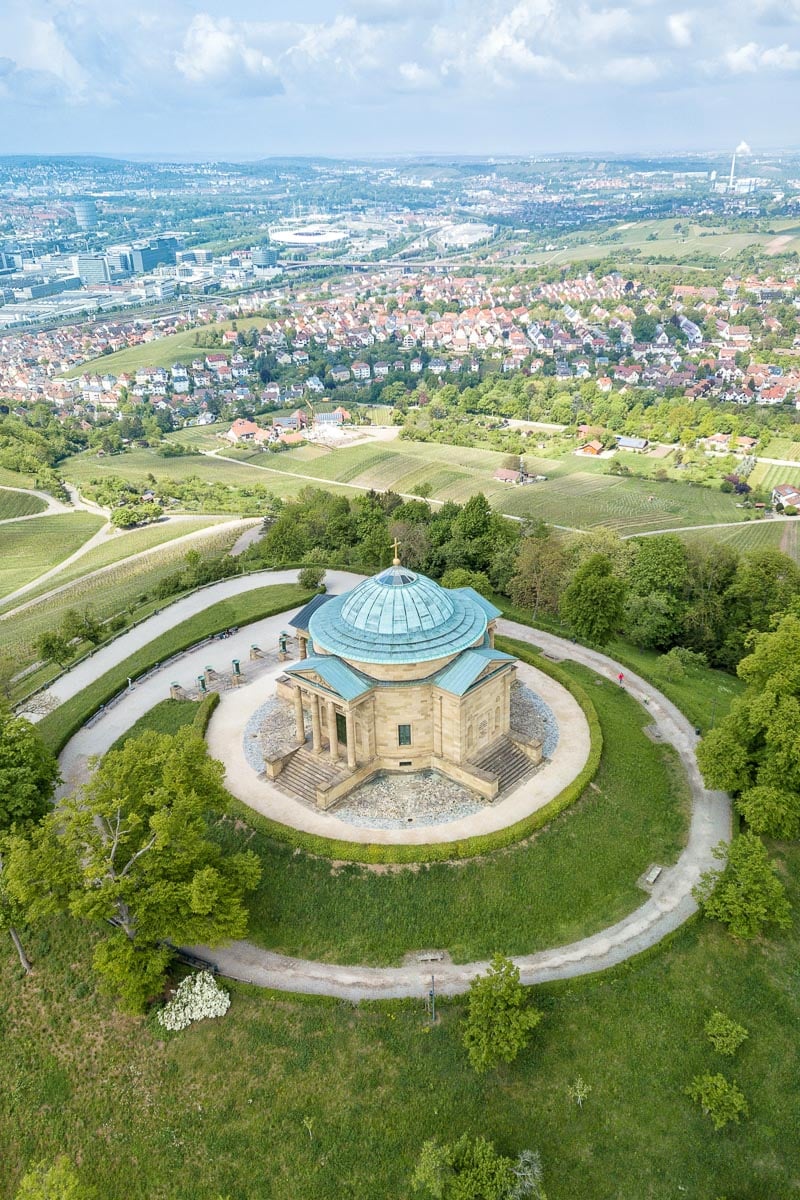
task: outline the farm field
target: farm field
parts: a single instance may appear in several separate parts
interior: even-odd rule
[[[164,578],[178,569],[187,551],[186,547],[174,546],[169,543],[146,558],[112,565],[103,573],[86,580],[79,578],[55,596],[45,596],[21,612],[0,618],[0,657],[13,655],[21,668],[36,660],[34,642],[44,632],[55,628],[69,609],[91,606],[97,617],[103,620],[129,609],[136,609],[153,600],[153,591]],[[222,531],[209,530],[207,535],[196,540],[190,547],[205,555],[221,554],[230,548],[241,530],[237,529]],[[42,521],[75,520],[72,516],[42,519]],[[31,690],[39,680],[26,680],[26,691]],[[101,523],[98,518],[88,518],[95,522],[95,528]],[[54,673],[48,667],[48,678]]]
[[[142,551],[151,549],[197,530],[210,527],[233,517],[203,517],[197,516],[169,522],[163,522],[128,531],[119,531],[106,542],[96,546],[78,560],[37,587],[30,590],[17,603],[22,604],[44,593],[78,579],[82,579],[91,572],[110,565]]]
[[[712,541],[727,545],[741,553],[769,547],[779,550],[800,562],[800,539],[798,535],[798,525],[794,522],[766,519],[744,523],[741,527],[724,528],[717,530],[690,530],[680,534],[684,541],[690,542]]]
[[[564,244],[558,252],[535,252],[536,261],[549,263],[573,262],[612,255],[624,262],[626,251],[636,251],[644,257],[653,256],[671,258],[678,262],[690,262],[694,256],[716,257],[724,261],[750,247],[771,248],[784,253],[800,249],[800,232],[795,221],[775,222],[775,233],[711,228],[670,219],[629,222],[614,227],[592,240],[585,240],[581,234],[559,239]],[[688,232],[684,234],[676,230],[676,225],[688,225]],[[788,238],[779,246],[777,238]]]
[[[196,357],[204,357],[207,352],[232,354],[231,347],[203,347],[196,344],[195,337],[213,330],[222,331],[231,328],[231,321],[213,325],[199,326],[160,338],[145,344],[124,349],[108,355],[103,355],[72,368],[64,374],[64,378],[74,378],[86,372],[102,374],[109,373],[117,375],[123,372],[131,373],[144,366],[169,368],[176,362],[189,363]],[[241,331],[262,326],[265,321],[261,318],[239,318],[236,326]]]
[[[43,512],[46,507],[45,502],[35,496],[6,489],[0,487],[0,520],[10,520]]]
[[[428,487],[433,500],[463,502],[481,490],[499,511],[522,518],[541,518],[553,523],[586,530],[603,523],[623,534],[690,525],[741,520],[742,514],[731,495],[675,481],[658,483],[632,475],[624,477],[607,474],[607,463],[594,463],[570,456],[554,461],[524,455],[529,471],[548,476],[545,482],[515,488],[494,479],[494,473],[509,457],[501,452],[433,443],[402,441],[390,444],[372,443],[335,450],[305,447],[276,454],[253,451],[224,451],[226,457],[212,456],[164,459],[146,449],[101,459],[84,454],[65,463],[64,476],[78,484],[105,475],[121,475],[143,485],[150,471],[167,491],[169,480],[192,475],[233,486],[247,486],[259,482],[281,497],[291,497],[314,480],[337,491],[336,485],[350,485],[346,491],[391,488],[402,494],[417,494],[419,487]]]
[[[0,526],[0,596],[6,596],[69,556],[103,526],[105,520],[92,514],[80,512],[41,516],[34,521],[16,521]]]
[[[766,449],[761,452],[763,456],[775,459],[779,459],[800,463],[800,441],[792,440],[788,438],[773,438],[769,443]]]
[[[757,463],[751,474],[748,478],[748,482],[752,487],[771,491],[775,487],[783,483],[787,483],[800,486],[800,463],[796,466],[779,466],[771,464]]]

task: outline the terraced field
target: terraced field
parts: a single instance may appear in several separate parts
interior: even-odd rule
[[[609,476],[607,463],[593,463],[570,456],[557,461],[524,456],[529,471],[547,476],[546,481],[521,488],[501,483],[493,477],[497,468],[506,465],[508,456],[497,451],[404,441],[390,446],[372,443],[328,451],[318,448],[310,456],[306,447],[276,455],[225,451],[226,459],[211,457],[164,460],[146,449],[104,459],[84,455],[70,461],[64,472],[74,481],[115,473],[143,484],[151,471],[167,493],[170,479],[193,474],[209,480],[239,487],[263,482],[277,495],[289,498],[313,481],[351,495],[354,489],[390,489],[413,495],[426,483],[434,500],[464,501],[481,490],[499,510],[513,516],[538,518],[575,528],[590,528],[603,523],[623,533],[741,520],[743,515],[731,495],[674,481],[661,484],[634,476]]]
[[[39,513],[45,511],[46,503],[37,497],[21,492],[17,492],[0,488],[0,520],[14,519]]]
[[[690,530],[680,535],[684,541],[692,543],[713,541],[727,545],[741,553],[768,547],[781,550],[800,563],[800,545],[799,528],[797,523],[766,519],[744,523],[740,526],[715,530]]]
[[[103,519],[92,514],[80,512],[41,516],[34,521],[16,521],[0,526],[0,596],[5,596],[34,579],[71,555],[104,524]]]
[[[91,572],[118,562],[137,553],[152,549],[197,530],[208,528],[231,518],[197,516],[171,522],[164,522],[125,532],[120,531],[104,543],[97,546],[37,587],[33,588],[17,601],[11,603],[11,607],[27,602],[44,593],[84,577]],[[0,612],[4,607],[0,602]]]
[[[758,463],[747,480],[752,487],[771,491],[777,485],[787,483],[800,486],[800,464],[796,467],[792,466],[788,467],[762,463]]]
[[[146,602],[159,582],[178,568],[186,553],[186,547],[167,545],[151,556],[110,566],[105,572],[88,579],[78,579],[55,596],[46,596],[21,612],[0,618],[0,656],[13,653],[21,668],[35,660],[34,642],[42,633],[57,626],[68,609],[90,605],[101,620]],[[220,553],[230,548],[238,534],[238,530],[212,531],[192,545],[203,554]],[[42,521],[75,521],[78,517],[42,517]],[[95,527],[100,523],[98,518],[86,518],[95,521]]]
[[[795,441],[788,438],[775,438],[770,441],[765,451],[761,452],[764,456],[775,459],[780,459],[800,463],[800,441]]]

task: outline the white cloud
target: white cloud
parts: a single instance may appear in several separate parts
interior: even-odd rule
[[[246,37],[243,26],[238,27],[228,18],[216,20],[208,14],[198,14],[192,21],[186,33],[182,50],[175,55],[175,66],[190,83],[228,85],[236,91],[272,95],[283,91],[283,86],[272,59]]]
[[[441,85],[441,80],[434,71],[422,66],[417,61],[402,62],[398,68],[399,81],[398,88],[403,91],[429,91],[437,88]]]
[[[795,50],[785,43],[776,47],[764,48],[753,40],[735,49],[728,51],[724,56],[724,63],[732,74],[753,73],[762,69],[782,71],[800,71],[800,50]]]
[[[693,39],[692,25],[694,16],[691,12],[672,13],[667,20],[667,28],[671,39],[674,45],[680,48],[686,48],[692,45]]]

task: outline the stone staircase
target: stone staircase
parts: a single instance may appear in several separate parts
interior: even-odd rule
[[[473,765],[498,779],[498,795],[515,786],[536,770],[536,765],[524,752],[519,749],[509,737],[503,737],[494,743],[488,750],[473,760]]]
[[[334,765],[326,755],[317,756],[309,749],[301,747],[292,757],[274,781],[275,786],[289,795],[301,798],[312,805],[316,806],[316,793],[318,785],[327,787],[339,782],[347,776],[347,770],[343,764]]]

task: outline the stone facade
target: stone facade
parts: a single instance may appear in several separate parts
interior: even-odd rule
[[[276,777],[296,753],[310,754],[327,765],[327,775],[316,786],[317,805],[326,809],[376,771],[418,771],[434,767],[491,800],[498,794],[498,773],[485,765],[487,756],[507,743],[521,749],[535,763],[541,760],[541,747],[510,732],[510,699],[517,661],[493,647],[497,610],[468,588],[449,593],[430,580],[406,570],[396,561],[393,569],[363,583],[346,597],[318,597],[293,620],[302,654],[278,682],[278,693],[295,706],[297,746],[269,771]],[[306,743],[306,714],[310,714],[311,744]]]

